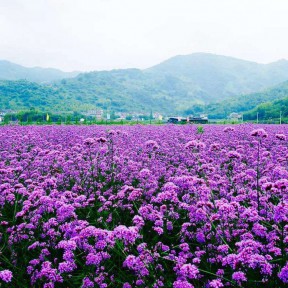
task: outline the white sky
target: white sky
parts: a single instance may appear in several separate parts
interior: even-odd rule
[[[0,0],[0,59],[9,60],[25,66],[32,66],[53,67],[68,71],[75,70],[104,70],[133,67],[138,68],[144,68],[152,66],[170,57],[181,54],[190,54],[196,52],[207,52],[235,57],[263,63],[267,63],[283,58],[288,59],[288,0]]]

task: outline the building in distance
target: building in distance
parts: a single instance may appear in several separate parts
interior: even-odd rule
[[[238,121],[242,119],[242,114],[234,112],[233,112],[228,116],[228,120],[229,119],[233,121]]]
[[[183,124],[187,123],[194,124],[207,124],[208,122],[208,116],[206,115],[202,115],[198,117],[194,116],[190,116],[186,118],[182,117],[175,116],[173,117],[169,117],[167,122],[169,123],[178,124]]]

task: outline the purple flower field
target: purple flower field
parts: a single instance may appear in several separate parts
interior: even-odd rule
[[[95,126],[0,126],[0,287],[124,287],[172,287],[176,288],[207,287],[211,288],[230,287],[288,287],[288,127],[284,125],[259,126],[244,124],[234,126],[208,125],[199,130],[196,125],[172,126],[125,126],[121,127]]]

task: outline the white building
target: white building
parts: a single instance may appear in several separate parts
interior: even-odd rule
[[[1,112],[0,110],[0,122],[3,122],[4,120],[5,112]]]
[[[97,120],[101,120],[102,119],[104,115],[104,112],[101,108],[100,110],[96,110],[96,114],[95,112],[96,118]]]
[[[234,112],[232,113],[228,116],[228,120],[229,119],[233,121],[240,121],[238,120],[242,119],[242,114]]]

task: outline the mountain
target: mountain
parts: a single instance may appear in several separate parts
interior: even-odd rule
[[[227,99],[232,100],[240,94],[245,94],[264,90],[288,79],[288,61],[284,60],[269,64],[260,64],[224,56],[200,53],[189,55],[177,56],[146,70],[130,69],[93,72],[80,74],[75,78],[59,81],[55,85],[70,95],[75,95],[79,101],[101,107],[111,106],[113,110],[128,111],[160,111],[168,114],[181,113],[188,108],[216,102]]]
[[[256,109],[260,104],[261,110],[268,103],[283,99],[288,97],[288,81],[286,81],[269,89],[267,89],[261,92],[254,93],[243,95],[238,96],[231,99],[227,99],[222,101],[211,103],[207,105],[195,105],[190,109],[186,109],[186,114],[203,113],[207,113],[211,119],[219,119],[226,118],[230,113],[235,112],[241,113]]]
[[[15,83],[3,81],[0,87],[1,107],[10,107],[16,110],[25,107],[32,107],[48,110],[86,112],[84,111],[98,108],[129,112],[143,112],[148,113],[152,110],[169,115],[198,113],[206,111],[215,115],[226,115],[229,111],[234,112],[243,109],[248,110],[265,101],[271,101],[276,94],[286,93],[286,84],[275,89],[279,89],[279,93],[274,91],[270,93],[267,89],[288,80],[288,61],[282,60],[269,64],[261,64],[229,57],[203,53],[197,53],[189,55],[174,57],[157,65],[145,70],[133,69],[125,69],[82,73],[72,78],[59,79],[51,83],[38,85],[25,81]],[[26,95],[30,95],[28,100]]]
[[[66,94],[62,91],[52,85],[42,85],[37,83],[24,80],[11,81],[7,80],[0,80],[0,110],[11,110],[15,111],[26,110],[32,108],[32,107],[38,110],[43,111],[60,112],[58,113],[73,111],[85,111],[94,107],[95,106],[86,106],[79,101],[74,97]]]
[[[139,111],[150,112],[151,108],[154,111],[160,111],[168,113],[175,110],[175,101],[176,97],[175,92],[169,87],[173,84],[171,82],[168,87],[159,82],[151,75],[143,73],[143,71],[136,69],[126,69],[124,70],[118,70],[95,72],[85,73],[81,74],[75,78],[65,79],[54,84],[54,87],[56,87],[65,94],[70,96],[76,99],[83,104],[90,105],[94,105],[94,107],[105,109],[109,108],[115,111]],[[176,91],[179,95],[181,92],[181,86]]]
[[[39,67],[29,68],[4,60],[0,60],[0,80],[25,80],[40,83],[44,83],[54,81],[65,78],[76,77],[80,72],[64,72],[60,70],[51,68],[41,68]]]
[[[29,82],[25,80],[10,81],[8,80],[0,80],[0,109],[6,110],[7,109],[18,110],[22,110],[34,107],[41,110],[53,109],[55,107],[54,103],[58,101],[63,102],[67,102],[61,96],[58,91],[51,87],[43,86],[39,84],[33,82]]]
[[[280,110],[281,112],[281,116],[283,121],[285,118],[285,123],[288,123],[288,95],[287,93],[287,97],[269,102],[262,103],[258,105],[253,109],[249,111],[244,113],[244,116],[245,120],[254,120],[257,118],[257,114],[258,112],[258,117],[261,122],[266,121],[270,122],[269,121],[269,119],[279,119],[280,117]]]
[[[194,53],[194,54],[183,56],[176,56],[145,71],[153,74],[155,78],[167,78],[181,81],[188,93],[189,98],[196,93],[200,94],[204,102],[208,102],[220,100],[242,94],[246,94],[262,90],[288,80],[288,61],[282,60],[269,64],[261,64],[249,61],[242,60],[230,57],[204,53]]]

